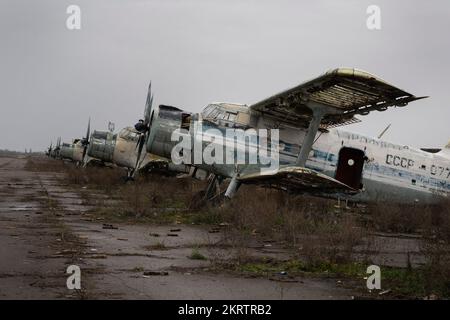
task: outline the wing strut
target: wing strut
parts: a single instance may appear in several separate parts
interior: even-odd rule
[[[311,101],[307,103],[308,108],[312,109],[313,115],[310,121],[305,138],[301,144],[301,147],[296,163],[297,166],[305,167],[308,157],[313,145],[316,135],[321,123],[322,119],[328,114],[337,114],[343,112],[334,108],[321,104]]]
[[[225,196],[228,198],[232,198],[236,192],[239,188],[241,184],[241,183],[238,179],[238,175],[239,174],[235,173],[230,182],[225,193]]]

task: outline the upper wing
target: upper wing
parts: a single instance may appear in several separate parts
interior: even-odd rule
[[[302,167],[286,165],[288,166],[281,166],[277,169],[266,172],[256,172],[239,176],[238,180],[243,183],[250,184],[255,184],[284,190],[318,194],[334,194],[338,193],[347,194],[356,194],[358,191],[337,180],[313,170]]]
[[[383,111],[392,106],[406,106],[409,102],[426,97],[417,97],[388,83],[373,75],[363,71],[347,68],[339,68],[327,72],[323,75],[261,101],[250,106],[251,109],[273,117],[278,121],[289,123],[293,125],[307,127],[312,117],[312,102],[331,108],[334,112],[326,114],[321,121],[321,128],[327,128],[360,121],[353,116],[357,114],[365,115],[374,110]]]

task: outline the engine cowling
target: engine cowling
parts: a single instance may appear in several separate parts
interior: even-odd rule
[[[172,106],[160,105],[158,108],[154,108],[150,117],[149,134],[146,146],[147,152],[169,159],[171,159],[171,153],[173,148],[179,141],[171,141],[172,133],[178,129],[184,129],[187,133],[190,128],[192,116],[192,113],[188,112]]]
[[[68,143],[63,143],[61,146],[60,150],[60,154],[61,158],[66,159],[70,159],[70,161],[73,157],[73,145],[72,145]]]
[[[117,136],[107,131],[94,131],[91,136],[87,152],[88,156],[101,160],[105,162],[111,162],[113,158],[114,150]]]

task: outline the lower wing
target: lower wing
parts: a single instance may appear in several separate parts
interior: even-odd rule
[[[357,194],[359,191],[337,180],[313,170],[297,166],[287,165],[285,166],[281,166],[277,169],[260,172],[245,174],[238,177],[239,181],[246,184],[254,184],[289,191],[307,193],[320,195],[321,194]]]

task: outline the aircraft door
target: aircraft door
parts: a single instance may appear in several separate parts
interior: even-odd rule
[[[355,189],[362,189],[362,174],[363,170],[364,162],[366,158],[365,153],[361,150],[347,147],[343,147],[339,152],[339,156],[335,179]]]

